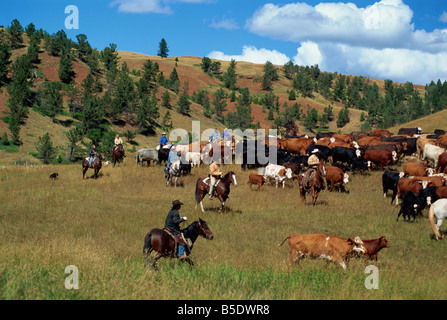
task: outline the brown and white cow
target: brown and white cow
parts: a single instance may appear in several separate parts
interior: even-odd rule
[[[380,150],[366,150],[364,155],[364,159],[367,161],[371,161],[371,162],[381,166],[381,171],[385,165],[388,166],[393,163],[397,161],[397,155],[396,151],[391,151],[382,149]]]
[[[403,167],[403,171],[405,175],[412,176],[432,176],[434,173],[434,169],[428,167],[417,163],[413,163],[409,162],[410,163],[405,163]]]
[[[339,192],[345,191],[345,189],[344,185],[345,185],[349,182],[349,178],[348,174],[344,172],[341,168],[333,166],[328,166],[326,169],[326,181],[330,192],[332,192],[334,186],[338,186],[339,190]]]
[[[250,187],[250,191],[252,189],[252,185],[254,184],[259,186],[259,190],[263,191],[262,190],[262,184],[263,186],[266,181],[266,179],[263,175],[251,174],[250,174],[248,183]]]
[[[360,253],[364,253],[365,251],[362,240],[358,237],[345,239],[337,236],[322,234],[297,234],[288,236],[277,246],[282,246],[286,240],[289,240],[289,251],[290,255],[288,264],[290,273],[293,262],[305,257],[308,257],[314,259],[327,259],[340,265],[344,269],[346,269],[352,254],[356,252]]]
[[[395,200],[396,207],[399,203],[399,198],[405,194],[406,192],[411,191],[417,194],[418,194],[424,189],[428,186],[428,181],[422,181],[418,179],[412,179],[404,177],[400,178],[397,184],[397,190]]]

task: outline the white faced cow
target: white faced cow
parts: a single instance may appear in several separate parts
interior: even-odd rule
[[[270,164],[265,167],[264,176],[265,178],[274,179],[276,182],[276,188],[278,188],[278,183],[282,183],[283,190],[285,187],[285,183],[286,179],[291,179],[292,177],[292,171],[290,168],[286,168],[283,166],[272,164]]]

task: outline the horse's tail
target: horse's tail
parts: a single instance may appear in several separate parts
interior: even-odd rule
[[[145,242],[143,248],[143,254],[147,254],[147,256],[152,248],[151,243],[151,235],[152,234],[148,233],[145,238]]]
[[[196,203],[199,203],[200,201],[200,196],[198,187],[199,181],[202,179],[200,178],[199,178],[196,183],[195,196]]]
[[[442,238],[442,236],[438,228],[435,224],[434,210],[434,206],[433,203],[430,207],[428,216],[430,225],[435,235],[437,241],[438,240]]]
[[[289,236],[286,237],[281,243],[282,244],[278,244],[278,247],[282,246],[285,242],[287,240],[291,238],[290,234]]]

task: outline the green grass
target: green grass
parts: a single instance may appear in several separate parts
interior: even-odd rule
[[[446,299],[447,276],[442,271],[447,265],[447,242],[431,240],[432,232],[426,217],[411,224],[395,221],[398,209],[390,204],[390,198],[384,199],[381,190],[381,172],[353,176],[348,186],[349,194],[322,192],[315,207],[301,204],[296,183],[291,181],[283,191],[267,184],[262,192],[250,191],[246,182],[251,171],[243,172],[236,166],[223,167],[223,172],[235,170],[239,186],[232,187],[226,210],[221,215],[217,211],[219,201],[204,200],[205,214],[194,210],[194,188],[197,178],[207,175],[207,167],[193,168],[193,175],[179,179],[182,187],[165,187],[161,166],[139,168],[130,154],[119,168],[106,167],[101,170],[99,180],[87,179],[83,181],[80,165],[51,165],[38,168],[8,166],[0,171],[0,299],[210,299],[247,300],[346,299]],[[379,290],[366,290],[364,283],[366,278],[365,267],[371,263],[356,258],[351,260],[347,272],[337,265],[323,260],[304,260],[294,266],[290,275],[287,268],[288,244],[277,246],[288,234],[326,233],[346,237],[376,238],[385,235],[392,246],[381,251],[377,265],[380,277]],[[164,259],[159,260],[160,273],[145,268],[142,253],[143,237],[153,227],[161,227],[174,199],[179,199],[186,204],[180,212],[189,218],[183,227],[200,217],[206,221],[214,234],[214,241],[198,238],[191,255],[196,267],[191,268],[174,260]],[[67,290],[64,285],[67,275],[64,271],[69,264],[79,268],[79,290]],[[59,180],[51,182],[47,176],[53,172],[59,172]]]

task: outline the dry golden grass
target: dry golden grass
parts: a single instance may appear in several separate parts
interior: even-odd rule
[[[447,265],[447,242],[431,240],[432,232],[426,218],[411,224],[395,221],[398,209],[390,205],[390,198],[384,200],[381,189],[381,172],[353,176],[348,187],[350,194],[322,192],[315,207],[301,204],[296,183],[291,181],[284,190],[266,184],[262,192],[250,191],[246,182],[251,171],[244,172],[236,165],[223,167],[223,172],[236,171],[238,187],[232,187],[226,210],[221,215],[217,211],[220,202],[204,200],[205,214],[195,210],[194,191],[196,179],[207,175],[207,167],[194,168],[191,176],[180,178],[180,187],[165,187],[161,166],[138,167],[131,154],[120,167],[107,166],[101,170],[99,179],[83,180],[80,165],[50,166],[31,168],[8,166],[0,171],[0,238],[0,297],[4,299],[268,299],[276,300],[293,299],[445,299],[446,275],[441,272]],[[276,247],[286,236],[294,233],[324,233],[347,237],[359,236],[367,240],[385,235],[392,246],[379,252],[380,290],[368,290],[364,287],[366,262],[354,258],[346,272],[332,262],[305,260],[294,266],[292,274],[287,272],[288,246]],[[193,269],[169,259],[160,260],[160,273],[145,268],[142,254],[143,238],[151,228],[161,227],[174,199],[179,199],[185,203],[180,213],[189,218],[183,227],[200,217],[206,221],[216,237],[211,242],[199,237],[191,254],[196,265]],[[70,264],[80,268],[79,290],[64,289],[65,269]],[[47,177],[53,172],[58,172],[60,177],[55,182]]]

